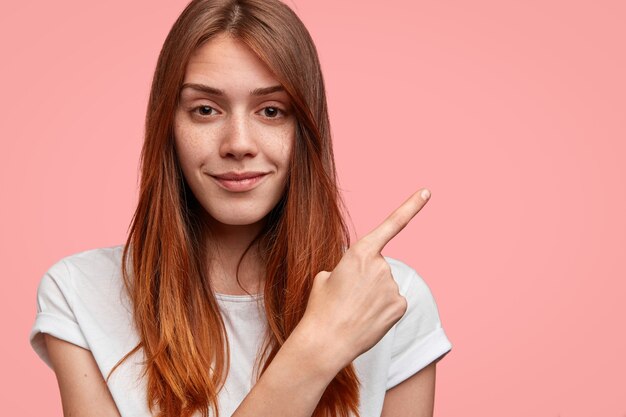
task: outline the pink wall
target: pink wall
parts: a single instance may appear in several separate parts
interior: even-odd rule
[[[455,348],[438,366],[437,416],[626,416],[626,307],[626,47],[625,3],[620,1],[362,1],[301,0],[290,3],[308,26],[318,46],[326,77],[341,182],[357,233],[362,236],[414,190],[425,185],[432,190],[433,198],[408,228],[387,246],[386,254],[407,261],[427,280],[438,302],[443,324]],[[40,416],[62,415],[54,374],[35,356],[26,339],[35,314],[35,290],[42,273],[59,258],[84,249],[122,243],[136,202],[136,175],[148,89],[160,45],[186,1],[46,1],[3,3],[0,7],[0,123],[2,127],[0,243],[5,290],[0,292],[0,315],[4,332],[0,369],[3,415]]]

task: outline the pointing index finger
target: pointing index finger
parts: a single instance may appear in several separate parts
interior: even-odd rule
[[[426,203],[430,197],[430,191],[425,188],[416,192],[410,197],[399,207],[394,211],[378,226],[369,233],[360,239],[359,242],[365,242],[370,249],[379,252],[381,252],[385,245],[402,230],[421,209]]]

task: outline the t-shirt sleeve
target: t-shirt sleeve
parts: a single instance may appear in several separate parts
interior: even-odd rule
[[[68,267],[62,259],[51,267],[43,276],[39,284],[37,292],[37,312],[35,322],[30,333],[30,343],[34,350],[47,365],[52,368],[43,334],[46,333],[89,350],[87,342],[79,326],[72,307],[73,289]]]
[[[436,303],[429,288],[423,279],[418,275],[416,271],[406,265],[402,265],[401,274],[406,275],[403,280],[399,280],[400,293],[407,299],[407,309],[404,315],[396,324],[391,353],[391,361],[386,386],[387,390],[404,381],[434,361],[440,359],[451,350],[451,344],[442,328]]]

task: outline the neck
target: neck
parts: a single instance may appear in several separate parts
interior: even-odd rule
[[[265,220],[249,225],[226,225],[213,220],[209,222],[211,247],[209,262],[209,274],[215,293],[242,295],[247,293],[256,294],[262,292],[262,285],[264,270],[257,248],[256,241],[251,247],[250,244],[261,231],[265,224]]]

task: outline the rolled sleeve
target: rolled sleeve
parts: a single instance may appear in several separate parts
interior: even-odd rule
[[[62,259],[50,268],[44,275],[39,284],[37,292],[37,312],[35,322],[30,333],[30,341],[31,345],[40,358],[52,369],[43,334],[46,333],[86,349],[90,349],[74,314],[72,306],[72,285],[69,270]]]
[[[407,309],[403,317],[397,322],[394,334],[390,365],[387,380],[386,389],[392,388],[410,377],[434,361],[441,358],[451,350],[452,346],[441,325],[437,306],[429,288],[423,279],[411,268],[406,266],[409,270],[408,276],[404,282],[400,282],[400,291],[407,301]]]

